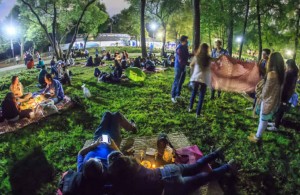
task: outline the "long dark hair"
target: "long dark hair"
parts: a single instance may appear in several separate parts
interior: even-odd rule
[[[15,104],[16,100],[14,93],[10,92],[8,92],[5,97],[4,100],[5,101],[10,102],[14,102]]]
[[[16,81],[16,79],[19,77],[17,76],[13,76],[11,81],[11,85],[12,83],[14,85]]]
[[[278,52],[274,52],[273,54],[272,52],[268,61],[267,68],[267,73],[273,71],[277,72],[279,83],[282,85],[284,81],[285,70],[284,69],[284,61],[282,55]]]
[[[299,68],[298,68],[294,59],[290,59],[286,61],[286,63],[289,69],[290,69],[294,72],[298,74],[299,70]]]
[[[196,53],[196,54],[195,58],[196,56],[197,63],[200,67],[202,69],[208,67],[209,65],[210,58],[209,53],[209,48],[208,44],[204,43],[202,44],[201,45]]]

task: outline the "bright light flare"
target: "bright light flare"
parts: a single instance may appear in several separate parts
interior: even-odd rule
[[[12,37],[16,35],[17,34],[17,30],[14,26],[10,25],[5,27],[5,31],[7,34],[7,35]]]
[[[243,37],[242,36],[238,36],[236,39],[236,42],[241,43],[243,39]]]
[[[286,55],[288,56],[290,56],[294,53],[290,50],[286,50]]]
[[[151,30],[154,31],[157,29],[158,25],[155,23],[151,23],[150,26]]]

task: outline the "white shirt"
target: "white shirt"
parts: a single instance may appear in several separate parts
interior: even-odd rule
[[[199,64],[195,63],[194,68],[192,75],[190,79],[191,82],[199,82],[204,83],[208,86],[212,85],[211,84],[211,74],[210,67],[208,66],[204,68],[203,69],[202,71]]]

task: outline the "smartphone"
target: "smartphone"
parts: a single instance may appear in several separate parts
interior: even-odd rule
[[[108,135],[102,135],[102,142],[110,144],[110,139]]]

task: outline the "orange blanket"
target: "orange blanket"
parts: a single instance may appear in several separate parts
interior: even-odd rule
[[[254,92],[256,86],[260,79],[259,72],[259,68],[255,62],[243,62],[228,56],[223,56],[216,62],[212,62],[211,67],[212,87],[219,90],[235,92]]]

